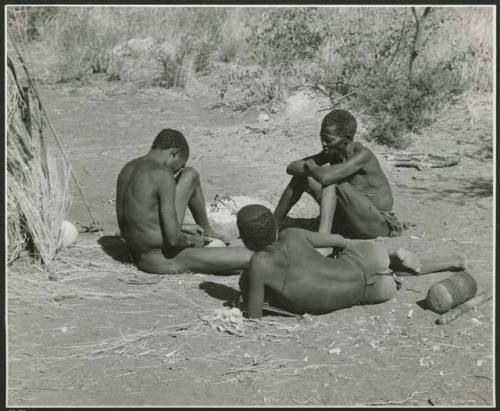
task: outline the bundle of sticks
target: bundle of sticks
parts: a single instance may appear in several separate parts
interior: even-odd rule
[[[382,153],[382,155],[388,163],[395,167],[406,167],[415,168],[420,171],[423,168],[435,168],[450,167],[459,164],[460,160],[458,155],[447,157],[425,153],[414,153],[405,152],[397,154],[387,153]]]

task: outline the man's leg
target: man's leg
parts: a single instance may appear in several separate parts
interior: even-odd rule
[[[188,204],[196,189],[199,185],[199,174],[194,168],[190,167],[186,167],[182,172],[177,182],[176,189],[176,193],[175,204],[178,221],[179,224],[182,225],[184,220],[185,215]]]
[[[331,185],[323,188],[322,190],[320,202],[320,216],[319,233],[331,233],[335,213],[337,206],[337,202],[336,185]]]
[[[309,194],[319,203],[321,198],[322,186],[311,177],[300,177],[294,176],[289,183],[282,194],[274,212],[275,219],[279,225],[291,209],[299,200],[305,191]]]
[[[183,223],[187,205],[188,206],[196,223],[200,225],[205,231],[205,236],[221,239],[222,241],[226,241],[223,235],[216,233],[209,223],[206,209],[206,205],[202,189],[198,172],[193,167],[188,167],[183,170],[181,175],[177,184],[176,199],[176,208],[179,224]]]
[[[344,235],[351,238],[368,239],[372,239],[378,237],[384,237],[389,235],[389,229],[384,217],[370,199],[358,191],[352,184],[346,182],[341,184],[336,185],[336,199],[335,216],[332,230],[336,232],[336,225],[341,221],[344,225],[348,225],[349,229],[348,232],[339,232]],[[333,196],[332,192],[328,191],[329,195]]]
[[[227,275],[234,274],[238,270],[247,269],[253,252],[243,247],[223,247],[217,248],[186,248],[182,250],[173,258],[167,258],[161,253],[154,254],[143,256],[138,264],[138,268],[146,272],[158,274],[199,273],[204,273],[220,275]]]
[[[396,271],[398,271],[398,275],[402,276],[409,275],[420,275],[443,271],[461,271],[466,269],[467,262],[466,257],[460,254],[443,256],[429,257],[420,257],[414,253],[402,248],[398,248],[394,250],[387,250],[391,260],[391,268]]]

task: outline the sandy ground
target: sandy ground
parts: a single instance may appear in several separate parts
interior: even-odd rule
[[[159,89],[134,90],[123,85],[99,84],[81,88],[70,84],[41,88],[46,108],[70,158],[85,197],[102,226],[104,236],[93,233],[81,234],[77,244],[61,253],[59,280],[53,281],[28,261],[19,261],[8,270],[8,407],[64,405],[425,405],[493,405],[494,390],[493,369],[493,306],[492,300],[443,327],[435,324],[438,315],[419,306],[431,284],[452,275],[448,272],[403,279],[403,287],[392,301],[374,306],[358,306],[322,316],[287,317],[267,316],[259,321],[242,320],[233,312],[233,317],[220,317],[231,312],[228,306],[238,290],[238,278],[196,274],[161,276],[140,274],[127,261],[123,248],[113,235],[117,230],[114,211],[115,180],[125,162],[146,152],[156,134],[165,127],[180,129],[189,139],[192,155],[189,163],[200,171],[207,203],[217,194],[246,195],[275,204],[288,179],[283,169],[292,160],[320,149],[318,133],[324,101],[315,101],[270,115],[269,121],[257,122],[259,111],[233,112],[224,107],[211,108],[216,100],[202,90],[190,94]],[[492,138],[492,101],[479,99],[448,106],[441,118],[408,148],[412,153],[461,154],[461,161],[456,167],[424,169],[394,168],[381,160],[388,148],[367,143],[378,155],[393,187],[398,217],[413,224],[397,241],[415,252],[428,254],[461,253],[469,258],[469,270],[478,281],[480,291],[493,289],[493,161],[478,154],[479,141]],[[91,221],[76,190],[69,219],[87,226]],[[293,210],[296,216],[315,217],[318,208],[307,198]],[[463,120],[448,127],[450,112]]]

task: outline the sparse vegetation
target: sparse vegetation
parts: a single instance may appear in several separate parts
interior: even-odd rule
[[[26,13],[29,38],[38,40],[56,55],[55,67],[60,81],[79,79],[99,73],[105,73],[110,81],[124,79],[140,65],[150,69],[150,83],[167,87],[189,88],[197,76],[210,75],[213,90],[221,97],[221,102],[239,110],[255,106],[269,106],[284,101],[289,91],[301,86],[315,86],[328,94],[334,107],[341,98],[342,105],[352,105],[379,119],[371,136],[378,142],[392,146],[402,146],[404,133],[417,133],[432,121],[432,113],[452,96],[481,92],[491,92],[493,87],[493,8],[446,8],[432,7],[424,14],[424,8],[268,8],[90,8],[29,7],[8,9],[12,20],[21,9]],[[148,47],[130,49],[131,41],[148,43]]]

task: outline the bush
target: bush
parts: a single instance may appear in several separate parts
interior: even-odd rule
[[[428,76],[422,75],[410,83],[407,78],[381,78],[368,83],[360,92],[359,100],[367,107],[369,113],[377,117],[378,121],[371,134],[374,139],[379,143],[398,148],[403,148],[407,143],[404,138],[405,134],[410,133],[417,134],[423,128],[431,124],[433,116],[443,101],[435,82]]]
[[[269,71],[255,65],[246,67],[234,66],[226,73],[219,76],[212,86],[220,97],[223,103],[228,105],[236,110],[244,110],[256,106],[267,107],[278,104],[283,100],[285,92],[283,82]]]
[[[196,73],[206,72],[211,68],[217,49],[223,15],[221,11],[210,9],[183,9],[167,13],[165,19],[167,24],[157,27],[155,35],[157,43],[156,57],[163,69],[160,83],[166,87],[186,87]]]
[[[271,70],[277,74],[287,74],[292,62],[299,60],[312,60],[322,44],[322,38],[317,26],[317,9],[280,9],[282,8],[263,12],[261,22],[251,27],[251,33],[248,40],[250,50],[256,63]]]
[[[57,69],[60,81],[69,81],[75,79],[80,79],[87,74],[108,74],[110,79],[117,80],[124,70],[122,56],[116,53],[116,48],[125,43],[130,39],[132,31],[131,16],[130,11],[111,8],[72,8],[61,10],[45,29],[45,40],[54,45],[58,56]]]

